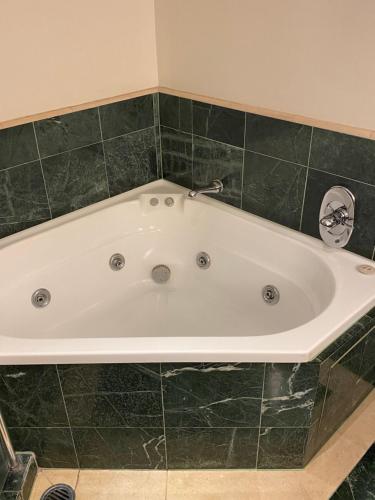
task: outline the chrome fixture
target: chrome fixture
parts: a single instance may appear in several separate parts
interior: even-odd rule
[[[172,207],[174,204],[174,199],[172,197],[169,197],[165,198],[164,202],[167,207]]]
[[[19,466],[16,455],[9,436],[5,422],[0,411],[0,433],[3,446],[4,450],[5,451],[9,461],[9,468],[12,470],[16,470]]]
[[[157,206],[159,203],[159,199],[155,197],[152,197],[150,200],[150,205],[153,206]]]
[[[109,264],[110,268],[114,271],[120,271],[125,265],[125,259],[123,255],[118,253],[116,253],[112,255],[109,260]]]
[[[31,301],[34,307],[39,308],[43,308],[47,306],[50,303],[51,299],[51,295],[50,293],[47,289],[41,288],[37,290],[32,294]]]
[[[207,269],[210,267],[211,263],[211,259],[209,255],[205,252],[199,252],[196,257],[196,262],[199,268],[203,269]]]
[[[330,247],[344,247],[348,242],[352,234],[354,227],[354,219],[355,197],[347,188],[340,186],[334,186],[325,193],[322,202],[319,217],[319,225],[320,235],[323,241]]]
[[[193,190],[188,193],[188,197],[193,198],[194,198],[199,194],[207,194],[220,193],[223,191],[224,187],[222,181],[218,179],[214,179],[216,180],[213,180],[211,185],[207,187],[198,189],[197,190]]]
[[[262,292],[262,296],[265,302],[270,305],[274,305],[278,303],[280,299],[280,295],[279,291],[275,286],[271,285],[267,285],[263,288]]]
[[[163,284],[167,282],[170,278],[171,272],[169,267],[163,264],[162,264],[155,266],[152,270],[151,274],[152,278],[155,282],[159,284]]]

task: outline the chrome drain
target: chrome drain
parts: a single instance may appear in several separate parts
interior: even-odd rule
[[[122,269],[125,265],[125,259],[123,255],[118,253],[111,255],[109,262],[110,268],[114,271],[118,271]]]
[[[211,263],[211,259],[209,255],[205,252],[199,252],[196,257],[196,262],[199,268],[200,267],[202,269],[207,269],[210,267]]]
[[[41,496],[40,500],[75,500],[75,492],[71,486],[66,484],[57,484],[47,489]]]
[[[275,286],[271,285],[266,285],[263,289],[262,291],[262,295],[265,302],[271,305],[274,305],[278,303],[280,299],[280,295],[279,291]]]
[[[49,304],[51,300],[51,296],[50,292],[46,289],[42,288],[40,288],[33,293],[31,299],[33,306],[37,308],[41,308],[45,307]]]
[[[155,282],[159,284],[163,284],[167,282],[170,278],[171,272],[169,267],[165,265],[161,264],[156,266],[152,269],[152,270],[151,274],[152,278]]]

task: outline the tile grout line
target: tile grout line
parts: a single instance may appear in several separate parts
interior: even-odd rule
[[[97,109],[99,125],[101,140],[102,149],[103,155],[104,166],[105,170],[107,187],[108,194],[108,198],[112,197],[111,196],[110,193],[109,182],[107,166],[105,150],[104,145],[101,120],[100,108],[98,106]]]
[[[45,178],[42,161],[40,153],[38,141],[35,126],[35,122],[32,122],[37,151],[38,156],[39,160],[39,164],[40,166],[44,184],[47,200],[49,210],[50,214],[50,219],[52,219],[52,213],[50,201]]]
[[[307,163],[307,167],[310,167],[310,163],[312,147],[313,135],[314,131],[314,127],[311,128],[310,142],[309,147],[309,151]]]
[[[166,433],[165,416],[164,398],[162,378],[162,370],[161,363],[159,363],[159,370],[160,382],[161,398],[162,408],[163,420],[164,440],[165,456],[166,468],[166,472],[168,469],[168,465],[167,444],[167,437]]]
[[[77,490],[80,478],[81,469],[79,468],[78,467],[78,471],[76,480],[74,489],[75,493]]]
[[[191,134],[187,134],[190,135],[191,135],[191,189],[194,189],[194,148],[194,135],[192,130]]]
[[[347,180],[373,188],[375,187],[375,184],[371,184],[360,180],[344,176],[343,175],[332,172],[329,172],[315,167],[311,167],[310,165],[309,170],[313,170],[325,174],[341,178]]]
[[[124,137],[140,132],[146,131],[154,127],[154,125],[122,134],[97,141],[77,147],[69,149],[53,154],[40,157],[41,160],[49,159],[49,158],[79,150],[93,146],[98,145],[105,142]],[[38,161],[39,157],[37,159],[26,162],[8,167],[5,169],[0,170],[3,171],[15,168],[19,166],[26,165]]]
[[[243,206],[243,196],[244,180],[245,160],[245,148],[246,140],[247,120],[247,115],[245,112],[244,121],[244,126],[243,143],[242,162],[241,182],[241,190],[240,205],[241,210]]]
[[[172,429],[225,429],[230,430],[239,428],[242,429],[258,429],[258,426],[248,426],[239,426],[235,427],[231,426],[226,427],[220,426],[197,426],[193,427],[189,426],[170,426],[167,428]],[[107,426],[85,426],[75,425],[73,429],[138,429],[141,427],[133,426],[121,426],[117,425]],[[57,426],[9,426],[9,429],[68,429],[69,425],[62,426],[61,424]],[[280,427],[276,426],[267,426],[267,428],[274,429],[300,429],[309,428],[309,426],[284,426],[286,425]],[[158,426],[152,427],[142,426],[142,428],[147,429],[162,429],[162,426]],[[258,398],[252,398],[255,399],[260,399]]]
[[[304,210],[306,194],[308,177],[309,177],[309,169],[311,153],[313,136],[313,126],[311,129],[310,141],[309,148],[309,152],[307,162],[307,168],[305,182],[304,186],[304,190],[301,208],[300,222],[299,227],[299,231],[302,232],[302,226]]]
[[[76,459],[78,471],[80,467],[80,464],[78,459],[78,456],[74,439],[71,424],[69,415],[66,404],[64,392],[63,392],[61,380],[58,368],[58,366],[56,363],[55,367],[60,388],[63,402],[67,418],[70,433]]]
[[[310,412],[310,417],[308,426],[304,427],[307,429],[306,437],[304,445],[302,457],[303,463],[303,470],[306,466],[306,455],[308,451],[308,447],[310,435],[311,435],[310,432],[313,426],[316,422],[319,422],[319,419],[312,421],[312,418],[313,412],[317,402],[317,396],[319,388],[320,382],[319,378],[320,372],[321,363],[317,363],[319,367],[317,375],[317,380],[314,392],[314,398],[313,405]],[[319,428],[319,423],[318,426]]]
[[[160,102],[159,93],[155,93],[153,96],[153,106],[154,126],[155,146],[157,155],[158,175],[158,179],[164,179],[163,166],[162,142],[161,134],[160,113]],[[159,155],[158,152],[158,147],[159,149]]]
[[[264,363],[263,376],[262,392],[261,399],[261,403],[259,421],[258,444],[257,442],[257,453],[256,457],[255,470],[258,470],[259,447],[260,443],[261,428],[262,416],[263,399],[264,395],[265,380],[266,372],[266,367],[267,363]]]

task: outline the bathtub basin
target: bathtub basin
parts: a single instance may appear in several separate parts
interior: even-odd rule
[[[363,275],[358,270],[358,266],[372,262],[344,250],[330,249],[318,240],[244,212],[207,197],[187,198],[187,190],[164,180],[160,180],[7,238],[0,242],[0,315],[0,364],[64,363],[201,361],[298,362],[310,361],[365,313],[375,305],[375,275]],[[47,307],[35,308],[31,301],[32,293],[41,287],[50,291],[51,300]],[[171,273],[167,283],[156,283],[151,276],[152,269],[159,265],[167,266]],[[276,287],[281,295],[276,305],[265,302],[261,292],[267,284]],[[109,267],[110,256],[117,253],[124,255],[126,265],[118,272]],[[206,252],[212,262],[207,269],[200,268],[195,260],[198,252]],[[164,201],[172,198],[171,206]]]

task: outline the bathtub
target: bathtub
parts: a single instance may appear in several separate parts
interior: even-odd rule
[[[244,212],[208,197],[188,198],[186,189],[160,179],[142,187],[6,238],[0,242],[1,301],[0,364],[88,363],[199,362],[306,362],[311,360],[375,305],[375,276],[359,273],[359,266],[373,262],[343,250],[331,249],[318,240]],[[47,307],[34,307],[31,300],[33,293],[42,287],[52,294]],[[154,282],[151,270],[160,264],[170,269],[170,279],[164,283]],[[266,303],[262,291],[268,284],[279,291],[279,302]],[[115,272],[109,265],[110,256],[121,253],[125,260],[125,267]],[[196,256],[204,251],[211,260],[208,268],[198,267]]]

